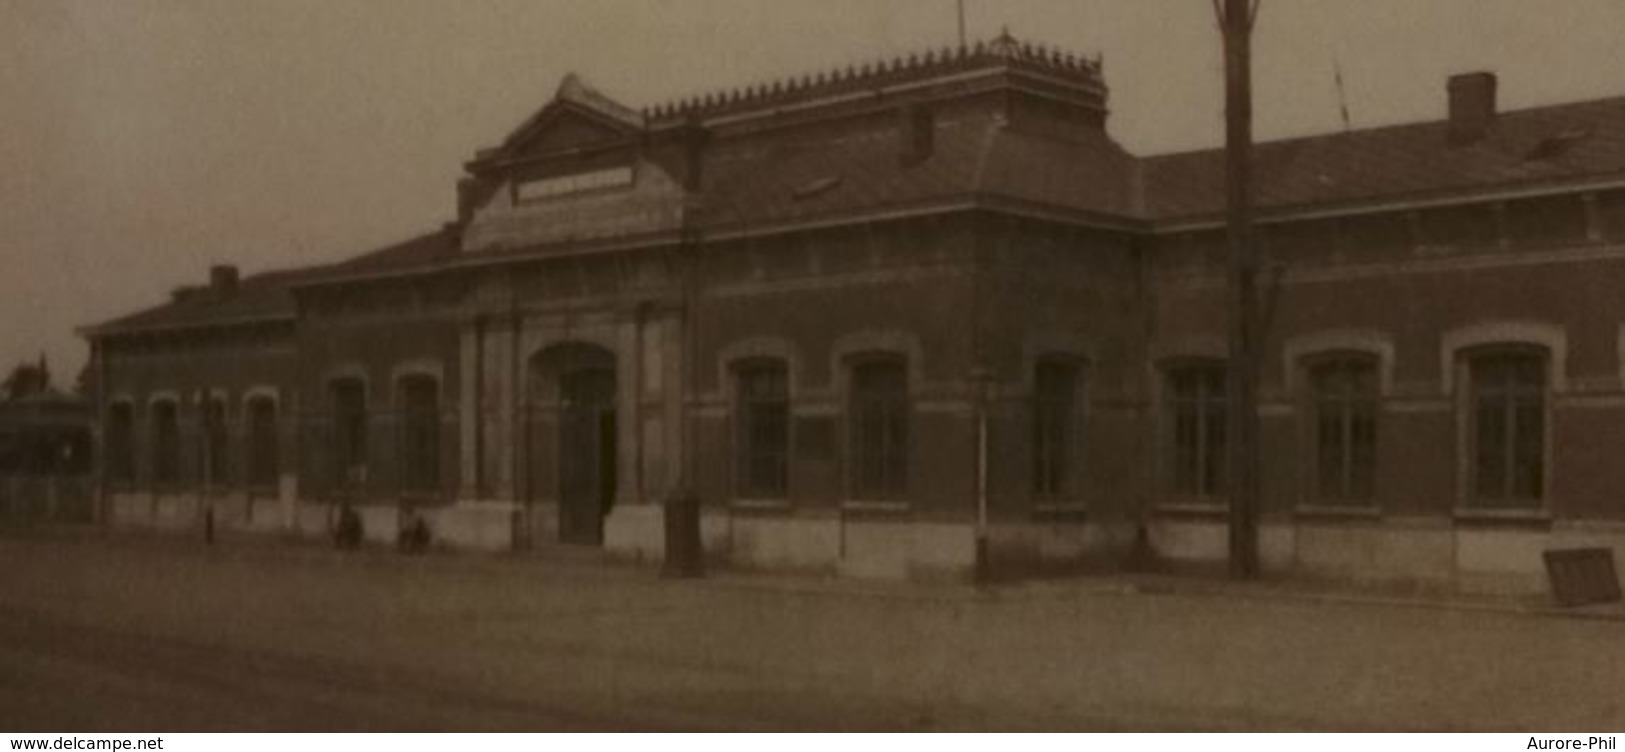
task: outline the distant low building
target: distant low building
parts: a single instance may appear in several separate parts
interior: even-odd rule
[[[0,477],[21,475],[36,476],[89,476],[94,469],[92,432],[93,412],[84,398],[47,389],[15,400],[0,401]]]
[[[996,568],[1112,566],[1142,527],[1165,560],[1198,564],[1225,557],[1225,376],[1224,157],[1219,149],[1140,157],[1107,136],[1108,91],[1099,61],[1002,38],[992,42],[812,74],[634,112],[567,76],[551,102],[465,166],[454,223],[344,263],[239,278],[231,266],[155,308],[92,327],[108,509],[117,524],[194,528],[208,507],[223,527],[324,534],[340,501],[355,506],[370,537],[393,537],[406,509],[426,519],[440,544],[499,549],[555,542],[600,546],[625,557],[659,557],[663,500],[686,488],[703,500],[706,548],[734,564],[882,577],[966,576],[974,563],[978,520],[985,518]],[[1256,152],[1261,250],[1272,279],[1263,378],[1263,563],[1273,570],[1503,587],[1535,584],[1544,547],[1625,541],[1625,98],[1500,112],[1491,73],[1451,78],[1444,120],[1260,144]]]

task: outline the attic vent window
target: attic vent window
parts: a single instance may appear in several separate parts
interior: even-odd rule
[[[627,166],[535,179],[518,183],[515,190],[516,199],[521,202],[551,199],[573,194],[627,187],[634,183],[633,167]]]
[[[1531,161],[1552,159],[1562,156],[1568,152],[1578,143],[1590,135],[1590,129],[1571,129],[1544,138],[1535,145],[1527,155],[1526,159]]]
[[[840,186],[843,180],[841,175],[820,177],[796,188],[793,193],[793,197],[797,200],[810,199],[828,192]]]

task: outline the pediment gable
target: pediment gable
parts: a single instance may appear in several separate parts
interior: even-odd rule
[[[525,129],[516,132],[504,146],[504,150],[511,156],[538,154],[597,146],[621,145],[636,136],[636,130],[620,123],[609,123],[570,104],[555,103]]]
[[[643,119],[641,115],[589,87],[573,73],[565,77],[551,101],[528,119],[505,140],[502,149],[511,156],[537,154],[596,146],[611,146],[626,143],[642,131]]]

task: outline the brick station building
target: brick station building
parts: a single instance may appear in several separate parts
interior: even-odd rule
[[[662,555],[662,501],[684,487],[702,499],[705,547],[735,565],[892,577],[967,575],[984,518],[996,569],[1120,563],[1141,525],[1168,562],[1217,563],[1225,558],[1223,156],[1221,151],[1130,155],[1107,135],[1108,91],[1100,62],[1001,38],[988,43],[837,70],[633,112],[567,76],[551,102],[465,166],[454,223],[343,263],[242,277],[225,265],[161,306],[87,329],[98,376],[106,518],[117,525],[199,530],[207,513],[221,529],[325,536],[341,503],[360,511],[369,539],[391,541],[407,516],[422,515],[440,546],[504,550],[564,542],[649,560]],[[1455,76],[1440,93],[1445,120],[1261,144],[1257,150],[1261,248],[1271,281],[1263,384],[1263,561],[1275,571],[1497,587],[1538,583],[1541,550],[1583,542],[1625,547],[1625,98],[1501,113],[1491,73]]]

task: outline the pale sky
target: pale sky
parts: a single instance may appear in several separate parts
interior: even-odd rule
[[[632,107],[951,43],[957,38],[953,0],[0,0],[0,350],[0,368],[45,350],[61,385],[70,383],[86,352],[72,329],[161,302],[174,286],[203,282],[210,263],[237,262],[245,272],[334,260],[436,227],[454,214],[454,183],[475,149],[493,144],[546,100],[568,70]],[[1503,109],[1625,94],[1625,0],[1264,0],[1256,38],[1257,129],[1260,140],[1340,129],[1333,62],[1340,59],[1355,127],[1443,117],[1447,75],[1486,68],[1500,74]],[[1014,35],[1084,54],[1103,53],[1111,98],[1110,131],[1127,149],[1142,154],[1218,145],[1222,139],[1222,82],[1217,33],[1209,0],[966,0],[971,38],[989,38],[1006,24]]]

